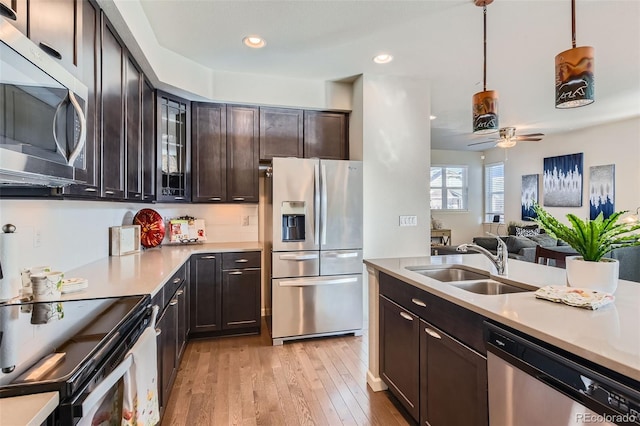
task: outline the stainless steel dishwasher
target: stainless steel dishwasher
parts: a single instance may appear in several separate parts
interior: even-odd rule
[[[486,321],[489,416],[491,426],[555,426],[592,424],[603,425],[640,425],[640,382],[604,368],[521,333]]]

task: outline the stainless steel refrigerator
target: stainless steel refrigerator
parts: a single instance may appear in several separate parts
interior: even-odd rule
[[[269,324],[274,346],[286,340],[348,333],[361,334],[363,322],[362,253],[362,162],[356,161],[287,158],[274,158],[266,179],[266,194],[267,202],[265,222],[267,252],[271,256],[266,268],[271,278],[271,316]]]

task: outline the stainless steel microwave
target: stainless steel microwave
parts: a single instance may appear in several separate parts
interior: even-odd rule
[[[0,184],[39,185],[58,187],[78,182],[78,170],[86,168],[85,148],[86,136],[86,119],[85,114],[88,95],[87,87],[3,18],[0,17]]]

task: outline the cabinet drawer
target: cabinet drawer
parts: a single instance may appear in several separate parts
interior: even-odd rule
[[[381,272],[379,276],[380,293],[396,303],[449,334],[482,354],[487,354],[483,336],[483,325],[484,317],[474,312],[443,299]]]
[[[186,263],[180,267],[180,268],[166,283],[163,290],[164,294],[164,300],[165,304],[169,302],[175,293],[178,288],[185,282],[186,278]]]
[[[222,256],[222,269],[225,270],[233,269],[256,268],[261,268],[261,252],[257,251],[255,252],[245,252],[223,253]]]

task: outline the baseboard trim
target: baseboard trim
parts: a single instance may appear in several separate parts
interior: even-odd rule
[[[383,391],[388,389],[388,386],[383,382],[381,378],[377,377],[373,377],[375,376],[369,371],[367,371],[367,383],[371,389],[375,392]]]

